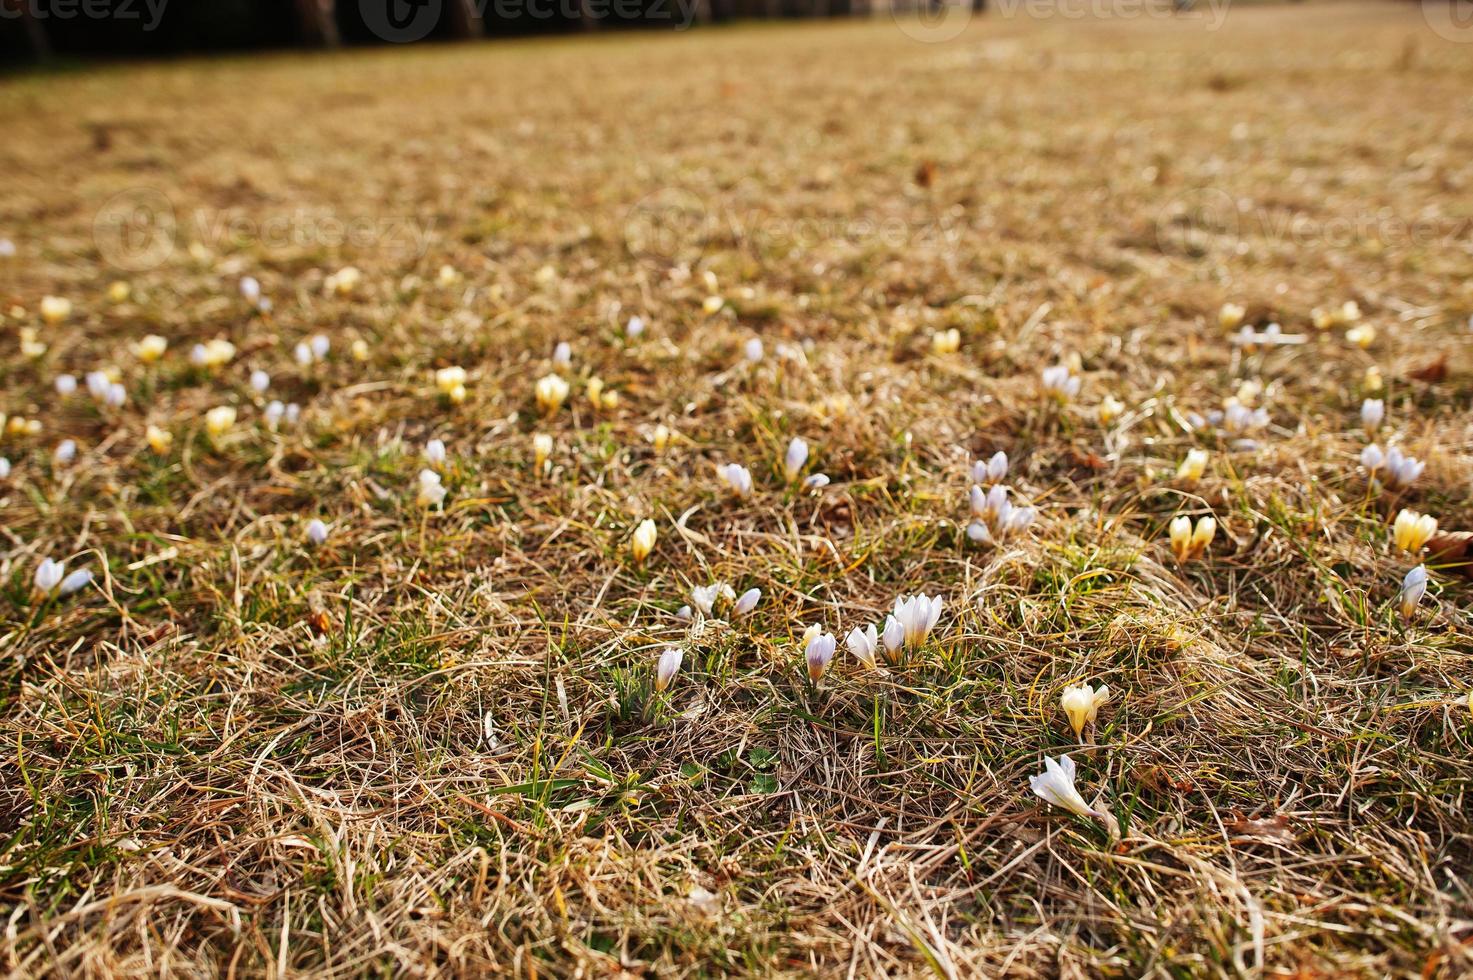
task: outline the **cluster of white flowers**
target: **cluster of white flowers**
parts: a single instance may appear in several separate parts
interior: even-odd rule
[[[969,494],[969,503],[974,520],[967,526],[967,537],[975,543],[984,544],[998,542],[1027,530],[1035,521],[1038,512],[1032,506],[1015,506],[1009,498],[1009,487],[997,482],[985,493],[979,485],[972,485]]]

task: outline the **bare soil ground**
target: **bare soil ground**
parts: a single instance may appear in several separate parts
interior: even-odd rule
[[[1411,557],[1392,548],[1388,522],[1404,506],[1471,530],[1473,48],[1434,33],[1416,3],[1235,6],[1224,15],[1029,17],[1002,8],[941,43],[910,21],[811,23],[93,68],[0,81],[0,231],[18,254],[0,258],[0,411],[42,424],[4,436],[0,594],[0,956],[16,976],[439,974],[1454,977],[1473,969],[1469,585],[1432,557],[1429,593],[1408,619],[1395,606]],[[917,590],[946,597],[937,628],[900,663],[870,670],[844,650],[844,636]],[[1039,509],[1034,527],[994,547],[967,540],[972,460],[1009,452],[1013,493]],[[1372,487],[1360,465],[1362,399],[1380,394],[1387,416],[1375,438],[1427,461],[1411,488]],[[1101,822],[1048,806],[1027,781],[1064,751]],[[679,617],[694,588],[718,581],[764,593],[752,614]],[[1175,515],[1216,516],[1218,536],[1202,558],[1175,563],[1165,537]],[[1058,706],[1063,687],[1087,679],[1114,692],[1080,742]],[[1228,302],[1304,343],[1243,349],[1218,320]],[[47,555],[96,577],[74,596],[37,599],[32,575]],[[53,390],[56,376],[103,370],[128,392],[121,408]],[[801,637],[812,623],[837,634],[840,653],[819,685],[807,682]],[[831,483],[816,493],[789,484],[780,460],[795,435]],[[1376,334],[1365,349],[1310,316],[1349,300]],[[1251,435],[1221,432],[1208,415],[1234,397],[1269,414]],[[441,507],[415,502],[429,439],[445,441]],[[1082,390],[1065,405],[1040,391],[1041,369],[1073,364]],[[234,360],[212,369],[190,364],[191,347],[217,337],[235,344]],[[539,412],[533,383],[557,372],[571,387],[558,412]],[[686,657],[668,690],[654,691],[655,657],[675,645]],[[755,489],[739,499],[715,474],[728,461],[749,466]],[[659,539],[642,565],[629,555],[633,529],[648,517]],[[466,369],[463,403],[437,391],[435,369]],[[1200,481],[1174,477],[1190,448],[1210,453]],[[163,358],[143,364],[134,346],[149,333],[169,339]],[[301,405],[299,421],[263,424],[270,400]],[[303,366],[294,347],[320,333],[331,351]],[[254,311],[237,288],[255,276],[273,309]],[[236,423],[211,439],[205,413],[233,406]],[[73,303],[53,326],[38,313],[47,294]],[[342,294],[325,283],[350,264],[362,280]],[[960,349],[935,354],[932,335],[954,327]],[[537,433],[553,439],[546,468],[533,464]],[[331,525],[321,547],[305,540],[311,518]],[[148,425],[173,436],[162,454],[148,448]],[[591,378],[619,397],[594,409]]]

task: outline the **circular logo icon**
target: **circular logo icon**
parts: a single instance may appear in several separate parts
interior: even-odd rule
[[[1213,188],[1202,188],[1187,193],[1171,201],[1158,214],[1155,228],[1157,245],[1161,252],[1193,258],[1201,258],[1215,251],[1225,250],[1234,254],[1242,250],[1242,211],[1238,202],[1227,192]]]
[[[635,204],[626,217],[624,231],[626,246],[632,254],[668,262],[691,261],[703,252],[710,230],[710,216],[705,203],[697,194],[680,188],[664,188],[645,196]]]
[[[1473,0],[1422,0],[1421,7],[1424,19],[1433,32],[1445,40],[1461,43],[1473,42]]]
[[[440,21],[444,0],[359,0],[360,15],[366,27],[377,37],[385,42],[401,44],[417,42],[427,37]]]
[[[901,10],[893,3],[889,5],[890,15],[895,24],[907,37],[925,43],[940,43],[952,40],[962,34],[971,22],[973,17],[972,0],[920,0],[919,4],[912,10]]]
[[[124,271],[139,272],[156,268],[168,260],[176,247],[177,221],[172,203],[165,193],[157,188],[142,187],[123,191],[110,198],[96,213],[93,224],[93,239],[101,260]]]

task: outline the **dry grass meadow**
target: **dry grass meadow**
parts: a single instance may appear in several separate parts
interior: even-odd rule
[[[0,80],[0,234],[17,253],[0,259],[5,478],[0,484],[0,957],[13,976],[595,976],[1442,977],[1473,971],[1470,584],[1449,560],[1397,551],[1389,524],[1402,507],[1472,531],[1473,47],[1439,38],[1413,3],[1235,6],[1224,19],[988,16],[945,43],[922,43],[888,18],[98,67]],[[1033,526],[989,545],[968,539],[972,461],[1007,451],[1013,500],[1037,508]],[[916,591],[945,597],[931,636],[871,669],[844,641]],[[1046,757],[1069,752],[1096,819],[1049,805],[1029,790]],[[1359,457],[1370,438],[1427,463],[1410,487],[1370,478]],[[1176,562],[1166,536],[1175,515],[1215,516],[1218,534],[1202,555]],[[1059,706],[1065,686],[1107,683],[1113,695],[1078,737]],[[712,582],[763,591],[755,610],[678,614]],[[34,574],[47,556],[94,575],[73,595],[37,595]],[[831,483],[816,491],[788,479],[781,460],[795,435]],[[817,623],[839,647],[820,683],[808,680],[802,636]],[[417,500],[430,439],[444,440],[440,505]],[[1404,617],[1397,591],[1419,560],[1432,572],[1425,597]],[[1040,372],[1061,363],[1080,383],[1067,401],[1043,391]],[[1240,304],[1257,341],[1244,347],[1219,320],[1224,303]],[[228,364],[193,364],[190,349],[219,337],[236,347]],[[569,383],[565,403],[543,412],[533,390],[549,374]],[[685,652],[673,682],[655,690],[656,658],[670,646]],[[749,467],[753,490],[739,497],[717,474],[727,462]],[[1319,327],[1311,312],[1350,303],[1361,318]],[[441,393],[436,370],[465,369],[460,403]],[[658,539],[641,564],[630,543],[646,518]],[[1368,437],[1360,405],[1379,395],[1386,418]],[[1209,454],[1199,480],[1176,477],[1190,449]],[[245,276],[259,280],[269,311],[241,297]],[[301,409],[269,426],[270,401]]]

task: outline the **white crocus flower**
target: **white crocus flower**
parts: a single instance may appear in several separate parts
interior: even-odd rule
[[[1400,611],[1404,618],[1411,618],[1426,591],[1428,576],[1425,566],[1420,564],[1408,572],[1403,581],[1399,595]]]
[[[761,588],[752,588],[743,593],[736,601],[732,610],[732,617],[735,618],[743,616],[751,612],[758,604],[762,596]]]
[[[749,470],[745,467],[735,463],[729,463],[718,468],[718,474],[739,497],[746,497],[752,492],[752,478]]]
[[[63,466],[69,465],[74,461],[77,451],[77,443],[71,439],[66,439],[58,444],[54,452],[54,461],[56,465]]]
[[[254,369],[249,376],[249,383],[251,388],[257,393],[264,394],[270,387],[271,379],[268,373],[261,369]]]
[[[806,462],[809,454],[808,444],[800,437],[794,437],[787,446],[784,457],[784,468],[788,481],[796,479]]]
[[[551,455],[554,449],[554,442],[551,436],[545,433],[538,433],[533,436],[534,469],[540,473],[545,471]]]
[[[1365,399],[1362,404],[1360,414],[1362,425],[1367,433],[1375,433],[1384,420],[1385,411],[1383,399]]]
[[[982,484],[997,484],[1005,478],[1009,469],[1009,459],[1005,451],[997,451],[986,461],[978,460],[973,462],[972,477],[975,483]]]
[[[447,456],[446,448],[444,442],[438,438],[433,438],[427,442],[423,454],[432,467],[438,469],[444,466]]]
[[[974,543],[986,545],[994,542],[994,538],[987,525],[979,520],[970,523],[966,530],[967,537]]]
[[[101,401],[105,396],[108,388],[112,382],[111,378],[106,371],[95,370],[86,373],[84,381],[89,393],[94,400]]]
[[[656,690],[663,693],[669,686],[681,666],[684,656],[683,649],[676,647],[669,647],[662,652],[658,659],[656,669]]]
[[[329,528],[322,520],[313,518],[309,523],[306,529],[306,535],[310,543],[315,546],[320,546],[325,543],[329,535]]]
[[[49,595],[58,587],[65,576],[65,562],[57,561],[47,556],[38,565],[34,574],[34,588],[43,595]]]
[[[255,306],[259,303],[262,293],[259,281],[251,276],[244,276],[239,283],[239,290],[241,295],[249,305]]]
[[[1060,755],[1057,760],[1045,757],[1045,772],[1029,778],[1030,786],[1035,794],[1050,804],[1066,809],[1081,816],[1104,819],[1104,815],[1089,806],[1075,787],[1076,766],[1067,755]]]
[[[911,596],[902,596],[896,599],[893,617],[903,627],[905,644],[913,646],[924,643],[937,622],[943,603],[942,596],[929,597],[922,593]]]
[[[547,414],[552,414],[556,412],[567,398],[570,388],[569,384],[559,376],[555,374],[549,374],[540,379],[536,384],[534,390],[537,403],[543,412]]]
[[[764,355],[764,349],[762,341],[758,338],[753,337],[745,342],[744,349],[744,356],[747,361],[754,364],[761,361]]]
[[[1169,526],[1169,538],[1172,551],[1178,562],[1183,562],[1202,554],[1215,536],[1217,525],[1215,518],[1208,516],[1201,517],[1194,527],[1189,517],[1184,514],[1173,519]]]
[[[697,586],[692,589],[692,603],[704,616],[711,616],[716,602],[722,599],[734,601],[736,597],[734,589],[728,584],[723,582],[716,582],[706,586]]]
[[[817,684],[826,672],[833,658],[836,647],[835,637],[829,633],[822,633],[810,639],[806,646],[805,652],[807,663],[809,680]]]
[[[1372,443],[1363,448],[1359,458],[1360,464],[1370,473],[1375,473],[1386,461],[1385,455],[1378,444]]]
[[[1224,329],[1230,330],[1239,326],[1243,321],[1246,311],[1245,306],[1229,302],[1223,304],[1219,312],[1219,324]]]
[[[1078,395],[1081,385],[1081,379],[1076,375],[1072,373],[1069,366],[1065,364],[1061,364],[1045,369],[1042,373],[1042,384],[1045,392],[1060,401],[1067,401]]]
[[[632,340],[637,339],[641,336],[645,329],[646,324],[642,317],[635,315],[629,318],[626,324],[625,329],[626,337]]]
[[[803,482],[802,486],[804,490],[811,491],[815,491],[820,490],[829,485],[831,481],[827,475],[822,473],[816,473],[807,477]]]
[[[1420,553],[1430,538],[1437,532],[1438,520],[1430,515],[1423,515],[1408,509],[1402,509],[1395,519],[1393,526],[1393,535],[1395,546],[1399,549],[1414,555]]]
[[[1107,685],[1102,685],[1097,689],[1093,689],[1088,683],[1076,686],[1067,686],[1061,696],[1061,705],[1067,716],[1077,738],[1081,737],[1085,725],[1095,723],[1099,707],[1108,701],[1111,694]]]
[[[205,428],[208,435],[211,439],[218,439],[230,430],[235,424],[237,415],[235,407],[229,406],[218,406],[209,410],[205,415]]]
[[[846,645],[852,655],[867,666],[872,668],[876,667],[876,656],[879,645],[878,631],[875,625],[871,624],[864,631],[857,627],[848,634],[846,641]]]
[[[942,356],[954,353],[959,349],[961,340],[959,330],[955,328],[935,332],[932,337],[932,352]]]
[[[422,469],[419,474],[418,481],[417,502],[421,507],[428,508],[434,507],[443,503],[447,492],[441,481],[439,474],[429,469]]]
[[[1386,454],[1385,466],[1387,479],[1394,486],[1403,488],[1409,486],[1417,480],[1425,469],[1425,462],[1409,455],[1403,454],[1399,448],[1393,446]]]
[[[632,556],[637,564],[642,564],[652,551],[657,539],[657,527],[652,519],[645,519],[638,526],[631,537],[630,547]]]
[[[54,382],[55,389],[60,396],[67,397],[75,393],[78,385],[75,376],[68,374],[62,374],[57,377]]]
[[[570,345],[567,341],[557,343],[552,356],[552,361],[555,367],[559,369],[564,369],[570,366],[572,350]]]
[[[889,660],[894,663],[897,659],[905,641],[905,626],[893,615],[887,615],[885,624],[881,637]]]
[[[58,595],[62,597],[71,595],[83,589],[93,581],[93,574],[90,569],[79,569],[66,575],[60,582],[57,588]]]
[[[0,480],[8,479],[10,475],[12,467],[9,459],[4,457],[0,457]]]
[[[1194,448],[1190,450],[1179,466],[1176,472],[1177,479],[1188,483],[1196,482],[1203,476],[1209,458],[1206,450]]]

